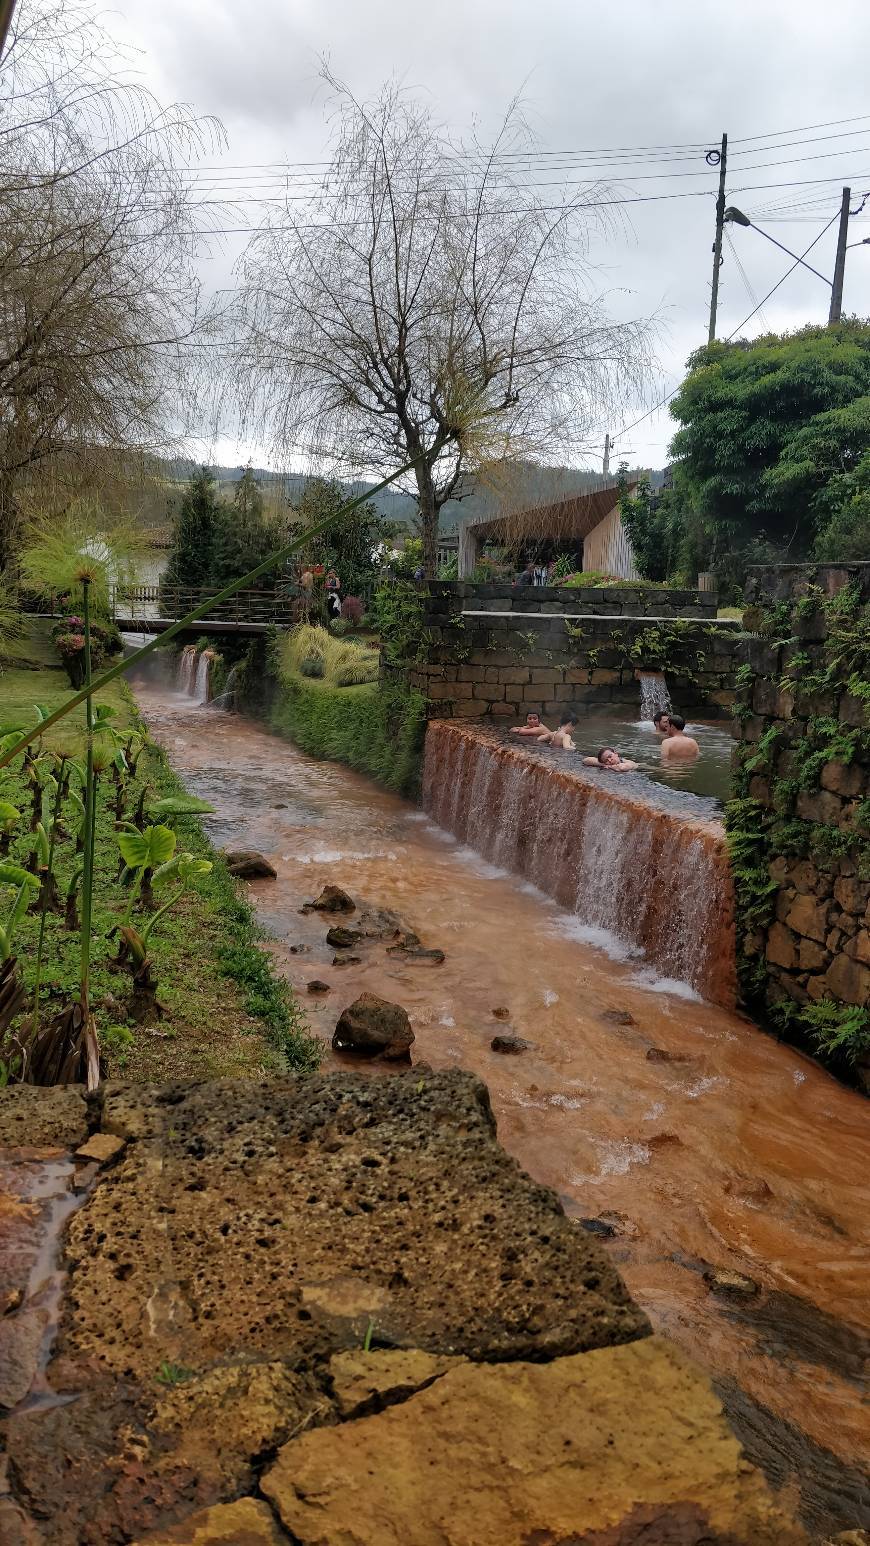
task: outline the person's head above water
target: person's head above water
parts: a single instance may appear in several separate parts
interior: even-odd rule
[[[597,754],[597,761],[601,766],[608,767],[617,765],[621,760],[620,753],[611,747],[602,747]]]
[[[526,723],[529,728],[536,728],[540,726],[541,722],[539,713],[529,712],[526,716]]]
[[[686,721],[680,715],[671,713],[668,717],[669,722],[668,729],[672,732],[678,734],[684,733]]]
[[[578,723],[578,718],[576,714],[569,712],[561,715],[559,722],[559,728],[562,729],[570,728]]]
[[[664,710],[659,710],[653,717],[653,723],[656,729],[662,731],[666,731],[671,719],[670,711]]]

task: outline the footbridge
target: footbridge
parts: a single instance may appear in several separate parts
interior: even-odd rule
[[[114,586],[111,596],[111,612],[116,625],[123,631],[155,634],[165,631],[209,600],[215,590],[154,585]],[[294,597],[288,588],[277,588],[272,590],[241,590],[231,597],[208,608],[205,616],[183,628],[180,632],[196,637],[207,634],[263,635],[272,627],[288,627],[294,620]]]

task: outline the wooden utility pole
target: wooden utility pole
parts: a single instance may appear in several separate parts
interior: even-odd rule
[[[829,316],[829,325],[840,321],[842,313],[842,301],[851,194],[849,186],[842,189],[842,199],[836,256]]]
[[[723,133],[719,155],[719,188],[716,207],[716,226],[713,250],[714,257],[708,335],[708,344],[712,344],[715,339],[719,288],[719,272],[722,260],[722,247],[725,206],[725,189],[727,158],[727,134]],[[709,156],[714,156],[716,152],[711,152]]]
[[[606,433],[604,446],[603,469],[603,474],[605,477],[609,475],[610,465],[611,439],[609,433]]]

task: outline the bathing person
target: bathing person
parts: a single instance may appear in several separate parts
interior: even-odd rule
[[[603,747],[595,757],[584,757],[583,761],[585,765],[612,771],[629,771],[638,769],[638,763],[622,758],[618,751],[610,747]]]
[[[679,715],[673,713],[669,714],[669,726],[662,744],[662,759],[667,762],[694,760],[699,754],[699,744],[691,737],[685,734],[685,720]]]
[[[571,731],[578,721],[576,714],[568,713],[561,718],[557,729],[551,732],[545,729],[537,736],[538,741],[553,747],[572,751],[577,749],[571,735]]]
[[[670,711],[660,710],[653,716],[653,723],[655,731],[663,736],[667,734],[670,722]]]
[[[520,736],[541,738],[542,732],[550,733],[537,713],[529,712],[526,717],[525,725],[511,728],[511,732]]]
[[[535,582],[535,565],[530,561],[516,578],[513,584],[517,587],[524,587],[533,586]]]

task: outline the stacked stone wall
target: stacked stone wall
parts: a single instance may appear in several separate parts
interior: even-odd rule
[[[477,585],[470,582],[433,581],[429,583],[427,610],[433,617],[442,618],[451,613],[482,611],[555,614],[561,613],[626,617],[646,617],[715,619],[717,610],[716,593],[687,589],[660,589],[647,586],[583,587],[516,586],[507,582]]]

